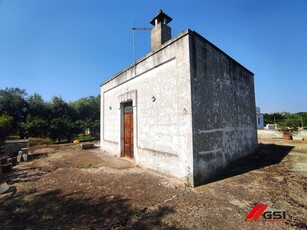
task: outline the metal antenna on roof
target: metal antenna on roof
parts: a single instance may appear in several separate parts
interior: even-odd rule
[[[138,30],[145,30],[149,31],[152,29],[150,28],[137,28],[133,27],[132,29],[133,35],[133,58],[134,66],[136,61],[135,48],[136,48],[135,41],[135,31]]]

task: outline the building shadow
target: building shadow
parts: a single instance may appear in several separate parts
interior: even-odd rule
[[[36,191],[19,192],[15,193],[11,198],[1,205],[0,210],[0,222],[3,229],[95,229],[152,229],[156,228],[171,229],[178,229],[173,225],[168,225],[163,222],[162,218],[167,215],[175,212],[173,207],[165,206],[160,206],[154,209],[144,208],[139,209],[132,206],[130,200],[121,196],[102,196],[91,198],[85,198],[84,192],[78,192],[66,194],[59,190],[42,193]]]
[[[269,166],[279,164],[288,154],[295,146],[289,146],[270,144],[259,144],[258,149],[255,153],[248,156],[242,159],[231,164],[222,172],[208,182],[209,183],[235,176],[239,175],[255,170],[263,168]]]

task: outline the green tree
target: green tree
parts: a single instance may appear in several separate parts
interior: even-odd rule
[[[97,137],[99,133],[100,121],[100,96],[98,95],[97,97],[91,96],[82,98],[72,103],[72,108],[73,106],[77,114],[77,124],[79,124],[83,134],[84,134],[85,130],[89,128],[90,130],[91,136],[95,136]]]
[[[283,123],[285,126],[290,128],[296,131],[297,131],[298,127],[302,126],[301,125],[301,121],[300,116],[299,116],[296,114],[287,114]]]
[[[49,119],[50,111],[48,105],[42,98],[39,94],[35,93],[36,94],[31,95],[28,100],[28,114],[29,114],[34,117],[36,117],[47,120]]]
[[[49,136],[52,140],[56,140],[60,143],[63,139],[67,138],[69,142],[71,141],[71,137],[69,131],[71,129],[72,125],[71,121],[67,118],[61,117],[57,118],[53,118],[51,121],[49,131]]]
[[[8,135],[9,136],[13,131],[13,118],[9,116],[5,115],[1,115],[0,118],[0,143],[4,143],[4,141]]]
[[[24,135],[24,134],[23,130],[20,125],[20,123],[25,121],[26,118],[28,105],[27,100],[27,95],[26,91],[18,88],[5,88],[4,90],[0,90],[0,115],[6,115],[12,117],[13,119],[12,123],[13,127],[13,132],[17,134],[18,132],[20,136],[22,139]]]
[[[65,102],[61,97],[54,96],[50,102],[45,102],[40,95],[35,93],[29,97],[25,90],[17,88],[6,88],[1,90],[0,91],[0,116],[2,116],[2,133],[11,134],[19,134],[21,139],[25,136],[38,137],[44,137],[48,136],[54,140],[60,141],[64,139],[71,141],[72,137],[81,133],[85,133],[85,130],[89,128],[91,135],[96,137],[99,135],[100,113],[100,96],[95,97],[93,96],[82,98],[74,102],[69,103]]]
[[[74,118],[74,109],[60,97],[54,96],[50,104],[50,109],[51,115],[49,133],[49,137],[54,140],[58,140],[58,142],[59,142],[65,138],[70,142],[72,138],[74,126],[73,124],[75,119]]]
[[[300,119],[301,123],[300,127],[301,127],[305,129],[307,129],[307,112],[299,112],[301,113],[297,113],[297,114]]]
[[[24,130],[26,136],[37,137],[43,137],[47,136],[49,127],[50,119],[50,108],[46,102],[44,102],[44,101],[40,95],[35,93],[35,94],[29,97],[28,102],[27,118],[26,119],[21,125],[21,126]]]
[[[48,133],[49,128],[49,124],[48,120],[45,120],[38,117],[33,117],[33,116],[29,114],[27,117],[26,121],[21,124],[21,125],[24,130],[26,136],[29,137],[46,137]]]
[[[280,113],[270,113],[272,114],[265,113],[264,116],[264,122],[265,126],[267,124],[272,124],[277,123],[277,124],[281,122],[285,119],[285,115]]]

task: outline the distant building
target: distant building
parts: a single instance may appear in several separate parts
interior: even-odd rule
[[[227,166],[231,163],[254,152],[257,147],[256,113],[254,83],[253,73],[244,67],[206,39],[197,33],[188,29],[173,38],[171,36],[171,28],[167,25],[172,19],[161,11],[149,22],[154,26],[151,31],[151,52],[105,82],[101,84],[101,149],[110,154],[131,159],[137,164],[178,178],[193,186],[197,186],[212,180]]]
[[[261,107],[256,107],[256,113],[257,129],[263,129],[264,127],[264,120],[263,113],[261,113],[260,108]]]
[[[267,124],[264,128],[264,129],[271,130],[277,130],[277,124]]]

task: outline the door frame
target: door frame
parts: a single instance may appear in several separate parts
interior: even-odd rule
[[[133,124],[135,123],[134,118],[134,107],[133,102],[132,100],[128,100],[126,101],[121,103],[120,107],[121,109],[121,136],[121,154],[120,152],[121,157],[126,157],[130,159],[134,159],[135,148],[134,142],[135,144],[134,137],[135,132],[134,129],[135,125]],[[125,153],[125,107],[128,103],[129,104],[132,106],[132,133],[133,131],[132,136],[132,153],[133,157],[128,157]]]
[[[119,130],[118,130],[120,135],[118,136],[119,146],[119,153],[121,157],[123,157],[124,145],[124,104],[127,102],[132,101],[133,111],[133,138],[134,143],[133,148],[134,156],[133,160],[132,158],[130,159],[136,163],[139,162],[138,147],[138,120],[137,99],[137,90],[131,90],[119,95],[118,97],[119,113],[118,121],[120,125],[119,126]],[[131,158],[126,158],[129,159]]]

